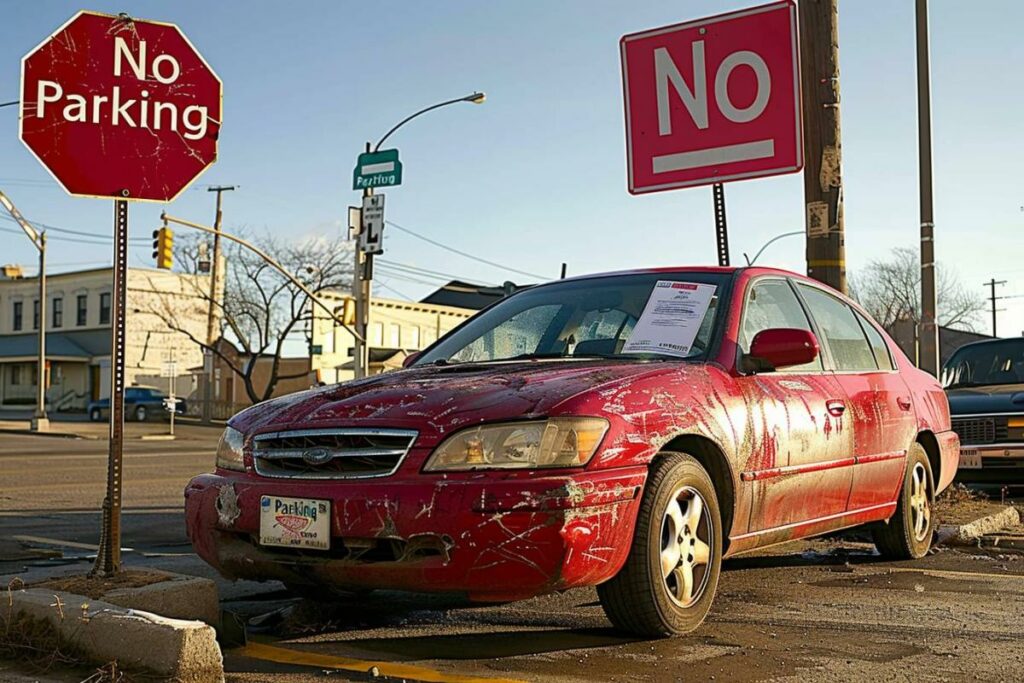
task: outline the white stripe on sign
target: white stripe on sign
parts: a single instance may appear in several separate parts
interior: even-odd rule
[[[766,158],[774,156],[774,139],[759,141],[653,157],[652,161],[653,173],[661,173],[702,167],[718,164]]]
[[[395,168],[394,162],[381,162],[383,163],[369,164],[362,166],[362,174],[367,175],[367,174],[392,172]]]

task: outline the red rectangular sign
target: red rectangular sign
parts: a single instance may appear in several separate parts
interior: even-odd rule
[[[620,41],[627,141],[628,189],[636,194],[793,172],[803,167],[799,61],[796,4],[791,0],[783,1],[624,36]]]

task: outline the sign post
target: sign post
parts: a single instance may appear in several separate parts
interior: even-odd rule
[[[78,13],[22,59],[19,138],[70,195],[114,200],[114,265],[111,322],[111,396],[107,492],[103,507],[103,525],[94,573],[107,576],[120,570],[120,525],[125,376],[124,363],[129,201],[171,201],[216,160],[222,108],[222,82],[175,25],[84,11]]]

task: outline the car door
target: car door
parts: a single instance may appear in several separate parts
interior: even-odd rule
[[[844,401],[841,388],[825,364],[826,357],[819,356],[814,362],[805,365],[741,376],[738,382],[748,407],[748,451],[740,477],[752,486],[750,532],[764,531],[787,525],[841,514],[845,511],[852,478],[853,451],[852,437],[845,428],[845,418],[835,407]],[[782,277],[769,276],[756,279],[747,288],[740,325],[739,342],[741,353],[746,354],[755,335],[766,328],[794,328],[814,331],[807,315],[790,282]]]
[[[848,506],[850,512],[891,504],[895,499],[904,474],[907,450],[914,437],[916,426],[909,390],[897,371],[883,336],[868,319],[838,297],[814,285],[800,282],[797,287],[831,355],[835,376],[847,398],[847,423],[853,434],[854,473]]]

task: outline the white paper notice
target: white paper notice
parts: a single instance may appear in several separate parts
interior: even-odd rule
[[[657,353],[683,357],[690,356],[691,348],[710,305],[716,289],[716,285],[658,280],[642,313],[623,348],[621,353]]]

